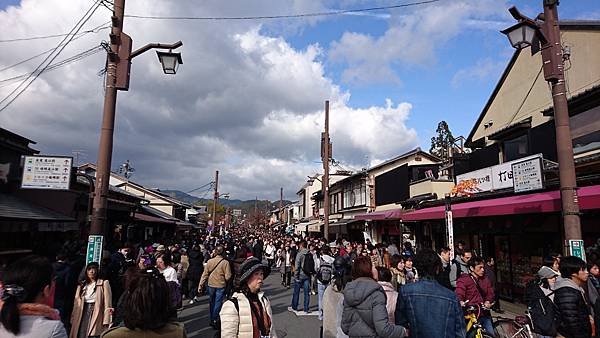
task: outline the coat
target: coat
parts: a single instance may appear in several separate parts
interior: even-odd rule
[[[246,296],[242,293],[236,293],[231,296],[238,300],[239,313],[233,302],[229,300],[224,302],[220,312],[221,328],[221,338],[231,338],[235,337],[242,338],[253,338],[253,327],[250,303]],[[271,319],[270,337],[275,338],[277,337],[273,324],[273,317],[270,302],[264,294],[264,292],[259,292],[258,297],[261,302],[263,307],[268,315]]]
[[[185,338],[187,337],[185,329],[183,324],[177,323],[169,323],[159,329],[153,330],[131,330],[125,327],[116,327],[109,330],[102,334],[101,338]]]
[[[96,284],[96,292],[93,313],[88,332],[88,336],[98,336],[108,329],[112,322],[112,296],[111,287],[108,280],[97,279]],[[84,304],[84,295],[80,284],[75,292],[74,306],[71,318],[71,323],[70,338],[76,338],[77,336],[82,319]]]
[[[398,293],[390,282],[384,282],[380,281],[379,283],[382,287],[386,295],[387,301],[386,306],[388,314],[389,319],[391,323],[395,323],[395,316],[396,304],[398,297]]]
[[[57,311],[45,305],[39,304],[28,303],[24,304],[20,304],[20,333],[17,337],[7,331],[1,324],[0,327],[0,337],[5,338],[67,338],[67,334],[64,326],[60,319]],[[2,306],[2,301],[0,301],[0,310]]]
[[[456,288],[455,293],[460,301],[469,301],[469,304],[476,305],[482,304],[486,301],[493,302],[495,298],[494,291],[489,280],[484,277],[476,279],[479,286],[479,289],[475,283],[475,278],[470,274],[462,274],[456,282]]]
[[[389,322],[388,314],[386,306],[386,296],[382,287],[372,278],[360,277],[347,284],[343,292],[344,296],[344,307],[341,326],[344,333],[351,337],[404,337],[406,332],[404,328]]]
[[[224,288],[226,285],[228,280],[232,277],[232,273],[229,261],[225,258],[219,255],[208,260],[205,269],[200,280],[199,287],[203,287],[205,282],[208,281],[208,286],[214,288]]]
[[[199,281],[202,274],[204,270],[204,257],[201,251],[192,249],[189,253],[188,258],[189,256],[189,266],[187,272],[187,278],[192,281]],[[197,285],[193,285],[193,287],[197,287]]]
[[[322,325],[323,329],[323,338],[332,338],[347,337],[341,330],[341,322],[343,311],[343,293],[337,289],[336,283],[331,283],[325,290],[323,293],[322,305],[323,317]]]
[[[555,283],[554,302],[559,310],[560,315],[559,324],[559,332],[564,336],[568,338],[576,338],[591,337],[590,311],[584,297],[584,291],[570,279],[566,278],[561,278]]]

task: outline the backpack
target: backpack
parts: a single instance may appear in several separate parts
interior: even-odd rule
[[[316,278],[323,284],[329,284],[332,278],[333,272],[333,268],[331,264],[327,263],[323,260],[321,260],[321,263]]]
[[[235,297],[230,297],[230,298],[225,301],[231,301],[233,304],[235,308],[239,315],[239,306],[238,299]],[[214,338],[220,338],[221,336],[221,331],[220,326],[219,328],[215,333],[213,337]]]
[[[313,256],[310,252],[304,255],[304,261],[302,267],[302,271],[308,276],[315,274],[315,264]]]
[[[555,292],[553,291],[547,295],[540,289],[540,280],[533,280],[527,283],[525,293],[528,310],[531,316],[533,329],[534,332],[543,335],[552,336],[556,336],[558,331],[558,316],[559,312],[557,307],[550,298],[549,296]]]

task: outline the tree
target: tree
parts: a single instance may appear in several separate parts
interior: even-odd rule
[[[440,158],[445,161],[448,160],[448,150],[452,145],[454,141],[454,138],[452,134],[446,121],[442,121],[438,123],[436,131],[437,135],[431,138],[431,144],[430,153]]]

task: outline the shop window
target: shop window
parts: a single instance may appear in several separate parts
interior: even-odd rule
[[[524,157],[528,155],[528,135],[525,134],[511,139],[505,140],[503,143],[504,153],[503,151],[504,162],[510,161]]]
[[[366,184],[363,179],[362,181],[355,182],[349,185],[344,188],[343,205],[344,208],[350,208],[352,207],[366,205],[367,198],[366,193]]]
[[[577,115],[570,117],[570,126],[574,152],[575,154],[584,152],[595,149],[600,148],[600,105]]]

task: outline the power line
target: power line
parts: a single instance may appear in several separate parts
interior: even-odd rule
[[[198,190],[205,187],[210,186],[211,186],[209,189],[212,189],[212,186],[216,182],[212,181],[199,187],[186,192],[187,193],[189,194],[190,193]]]
[[[5,43],[22,41],[26,41],[46,39],[67,36],[72,34],[70,33],[64,33],[62,34],[57,34],[42,36],[28,37],[24,38],[6,39],[0,40],[0,43]],[[110,26],[104,27],[102,26],[105,26],[110,23],[110,21],[88,30],[82,31],[74,35],[84,35],[88,33],[96,33],[103,29],[110,28]]]
[[[376,11],[402,8],[405,7],[416,6],[429,4],[437,2],[442,0],[429,0],[427,1],[423,1],[407,3],[395,5],[384,6],[353,9],[331,11],[325,12],[303,13],[299,14],[279,15],[249,16],[214,17],[202,17],[180,16],[174,16],[170,17],[164,16],[152,16],[129,14],[124,17],[143,19],[164,20],[212,20],[216,21],[227,20],[261,20],[274,19],[297,18],[340,15],[350,13],[354,13]]]
[[[0,113],[8,107],[40,76],[50,65],[74,38],[76,34],[80,31],[83,26],[92,16],[99,6],[101,0],[97,0],[88,10],[65,37],[56,47],[54,51],[49,54],[27,78],[22,81],[16,88],[0,101],[0,105],[4,104],[4,106],[0,107]],[[59,51],[54,53],[57,49]]]

